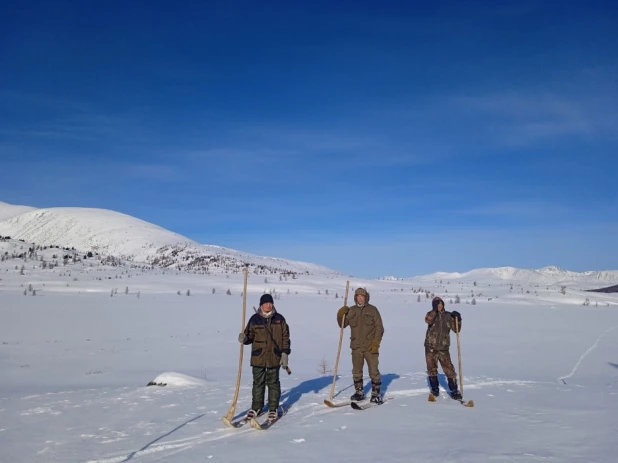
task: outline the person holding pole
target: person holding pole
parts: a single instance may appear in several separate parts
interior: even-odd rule
[[[263,294],[260,299],[259,307],[255,314],[251,317],[244,331],[240,333],[238,339],[241,344],[252,345],[251,354],[251,364],[253,376],[252,399],[251,409],[247,414],[246,419],[255,418],[264,406],[266,388],[268,388],[268,422],[276,421],[281,393],[279,371],[281,367],[289,372],[288,360],[291,350],[289,327],[284,317],[275,309],[273,299],[270,294]]]
[[[365,399],[363,388],[363,371],[364,363],[367,362],[368,372],[372,382],[371,403],[381,404],[383,401],[380,390],[381,386],[381,376],[379,370],[379,349],[384,333],[384,329],[380,313],[374,305],[369,304],[370,295],[364,288],[357,288],[354,293],[354,299],[355,305],[351,307],[344,306],[340,308],[337,314],[337,322],[341,329],[350,326],[351,338],[350,347],[352,351],[352,370],[355,392],[351,397],[351,401],[360,401]]]
[[[432,299],[432,310],[427,313],[425,317],[425,321],[428,325],[424,344],[428,378],[431,389],[431,394],[434,398],[439,396],[438,363],[439,362],[448,380],[451,397],[456,400],[462,400],[462,394],[459,392],[457,382],[457,374],[451,360],[449,349],[450,347],[450,330],[454,330],[458,335],[461,328],[461,314],[456,311],[449,312],[445,310],[445,302],[437,296]]]

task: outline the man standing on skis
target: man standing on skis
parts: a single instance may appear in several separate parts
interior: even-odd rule
[[[432,310],[427,313],[425,317],[425,321],[428,325],[424,346],[425,346],[425,355],[430,386],[432,395],[436,397],[439,396],[438,361],[448,379],[448,384],[452,399],[462,400],[462,396],[457,387],[457,374],[451,360],[449,351],[450,345],[450,330],[456,331],[456,325],[455,320],[457,320],[458,328],[461,329],[461,316],[459,312],[455,311],[449,312],[445,310],[445,303],[441,298],[436,296],[432,301]]]
[[[337,321],[341,329],[343,323],[343,328],[350,326],[351,330],[352,369],[355,392],[351,397],[351,401],[360,401],[365,399],[363,388],[363,372],[364,362],[367,363],[369,375],[372,381],[371,402],[381,404],[382,400],[380,391],[381,383],[381,376],[378,368],[379,362],[379,349],[384,333],[384,329],[380,313],[376,307],[368,303],[370,296],[364,288],[357,288],[354,294],[355,305],[349,308],[345,306],[341,307],[337,314]]]
[[[279,374],[280,368],[288,369],[288,356],[291,352],[290,344],[289,328],[285,319],[275,308],[273,298],[269,293],[261,296],[259,309],[250,319],[244,332],[240,333],[238,339],[240,343],[247,345],[252,344],[251,357],[251,364],[253,376],[252,399],[251,409],[247,414],[246,418],[253,418],[257,416],[264,406],[266,386],[268,388],[268,421],[273,421],[277,419],[277,412],[281,395],[281,390]]]

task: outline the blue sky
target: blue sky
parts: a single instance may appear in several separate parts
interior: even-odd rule
[[[530,267],[557,265],[576,270],[616,268],[618,223],[618,8],[610,2],[236,2],[84,2],[4,2],[0,14],[0,201],[39,207],[72,206],[108,208],[139,217],[205,243],[318,263],[360,276],[411,275],[507,265]]]

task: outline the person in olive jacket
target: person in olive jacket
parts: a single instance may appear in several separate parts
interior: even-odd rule
[[[352,369],[355,392],[351,397],[351,401],[360,401],[365,399],[363,388],[363,368],[366,361],[368,368],[368,372],[372,382],[371,403],[382,403],[381,390],[381,376],[378,368],[379,364],[379,349],[384,333],[384,329],[380,313],[376,307],[368,303],[370,296],[364,288],[357,288],[354,294],[355,305],[351,307],[344,306],[340,308],[337,314],[337,321],[341,329],[344,315],[345,319],[343,328],[350,326],[351,330],[351,339],[350,346],[352,350]]]
[[[449,312],[445,310],[445,302],[437,296],[432,299],[432,310],[427,313],[425,317],[425,321],[428,325],[424,346],[427,370],[432,395],[439,396],[438,365],[438,361],[440,363],[444,372],[448,379],[448,384],[451,395],[454,399],[462,400],[462,396],[457,387],[457,374],[451,360],[449,349],[450,347],[450,331],[456,331],[457,327],[461,330],[461,316],[459,312],[455,311]],[[454,320],[457,320],[457,326]]]
[[[240,343],[247,345],[251,344],[251,364],[253,376],[252,399],[251,409],[247,414],[247,418],[256,417],[264,406],[264,399],[266,387],[268,387],[268,420],[276,420],[281,394],[281,390],[279,373],[281,368],[288,370],[288,355],[291,354],[289,328],[285,319],[275,308],[273,299],[270,294],[261,295],[259,308],[249,321],[244,332],[240,333],[238,339]]]

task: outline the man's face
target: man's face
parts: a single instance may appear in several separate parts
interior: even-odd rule
[[[442,301],[439,301],[437,307],[438,307],[438,311],[440,312],[444,310],[444,305]]]
[[[359,293],[356,297],[357,304],[360,305],[364,305],[366,300],[366,298],[364,295],[360,294]]]
[[[262,303],[261,309],[265,314],[270,313],[273,309],[273,305],[271,302],[267,302],[263,304]]]

